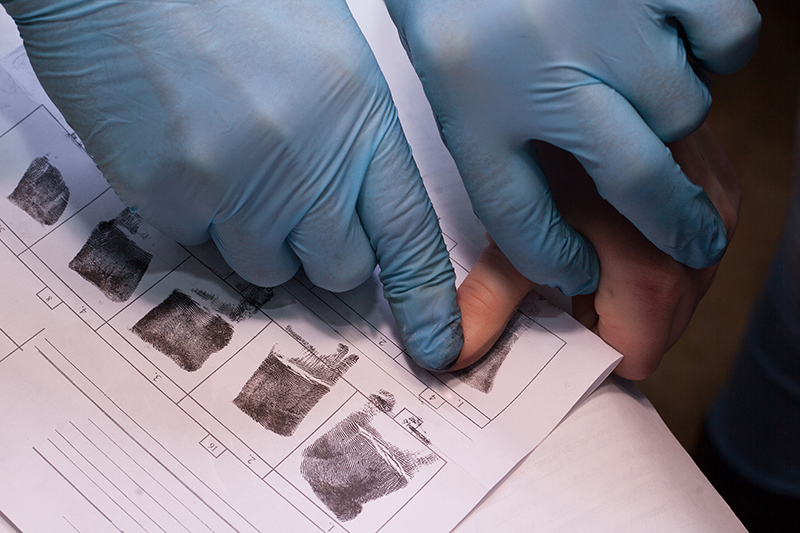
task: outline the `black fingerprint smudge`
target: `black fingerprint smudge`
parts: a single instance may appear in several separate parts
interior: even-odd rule
[[[113,221],[118,227],[125,230],[131,234],[136,235],[139,233],[142,222],[142,220],[140,216],[127,209],[125,209],[118,214]]]
[[[198,304],[190,297],[176,288],[168,297],[139,320],[131,329],[136,335],[162,353],[168,356],[183,369],[190,372],[198,370],[212,354],[218,352],[229,344],[233,334],[233,327],[219,315]]]
[[[257,308],[260,308],[271,300],[274,296],[274,291],[272,287],[263,287],[252,284],[248,284],[245,286],[238,289],[246,301]]]
[[[533,323],[532,319],[520,313],[515,313],[508,325],[495,344],[485,356],[477,362],[467,368],[453,372],[454,376],[471,387],[483,393],[487,394],[492,390],[497,374],[512,348],[522,333],[532,327]]]
[[[215,294],[199,289],[193,289],[193,292],[199,297],[208,303],[209,307],[227,317],[234,322],[238,323],[250,318],[256,314],[261,307],[271,300],[274,295],[273,289],[268,287],[260,287],[252,284],[248,284],[241,290],[242,300],[234,303],[230,303],[222,300]]]
[[[391,494],[408,486],[409,482],[422,467],[437,461],[438,457],[432,454],[421,456],[417,453],[399,448],[387,440],[371,424],[373,417],[380,411],[391,410],[394,404],[394,397],[385,390],[371,398],[372,405],[362,410],[350,414],[304,450],[300,470],[302,475],[318,498],[342,521],[352,520],[361,513],[364,504]]]
[[[69,263],[69,268],[94,285],[108,298],[115,302],[125,302],[131,297],[150,264],[153,256],[138,246],[128,235],[137,231],[137,225],[132,233],[134,221],[140,218],[125,209],[117,218],[99,223],[92,231],[89,238],[78,253]]]
[[[358,355],[349,352],[349,347],[340,343],[333,354],[319,354],[317,350],[289,328],[288,332],[303,345],[304,349],[301,356],[288,359],[274,348],[247,382],[234,400],[234,404],[242,411],[266,429],[282,436],[291,436],[306,416],[347,370],[358,361]]]
[[[34,158],[14,190],[7,198],[15,205],[20,208],[42,225],[51,226],[56,223],[66,209],[70,194],[69,188],[64,181],[61,172],[51,164],[46,156]]]

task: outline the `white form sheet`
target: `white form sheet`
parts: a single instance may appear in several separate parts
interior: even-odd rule
[[[266,289],[250,286],[229,269],[213,246],[186,248],[167,239],[125,209],[33,80],[23,53],[15,51],[0,61],[0,264],[5,275],[0,291],[0,470],[11,483],[0,485],[0,509],[21,531],[410,531],[449,531],[609,373],[620,356],[540,296],[531,296],[485,363],[469,372],[436,376],[415,367],[405,356],[376,278],[348,294],[332,294],[314,287],[301,275],[281,287]],[[352,2],[391,84],[408,136],[438,212],[459,280],[463,279],[483,245],[483,230],[473,214],[397,39],[374,39],[393,31],[379,2]]]

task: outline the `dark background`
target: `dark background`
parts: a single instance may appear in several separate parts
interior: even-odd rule
[[[692,449],[698,437],[703,415],[724,382],[743,335],[751,306],[762,289],[781,230],[790,195],[794,165],[794,145],[800,83],[800,3],[795,0],[755,0],[763,18],[759,46],[752,61],[742,70],[730,76],[713,78],[712,95],[714,99],[708,121],[727,153],[742,183],[742,201],[738,229],[709,292],[698,308],[686,333],[667,355],[654,375],[638,384],[640,389],[647,395],[678,439],[688,450]]]

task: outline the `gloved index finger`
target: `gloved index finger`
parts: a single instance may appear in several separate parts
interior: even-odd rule
[[[449,369],[458,358],[463,342],[460,310],[456,302],[455,275],[441,233],[436,216],[395,114],[383,137],[366,175],[357,205],[362,224],[376,253],[385,294],[397,322],[409,356],[420,366],[428,370],[441,371]]]

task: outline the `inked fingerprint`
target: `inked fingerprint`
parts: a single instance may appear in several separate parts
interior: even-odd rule
[[[386,390],[370,398],[372,404],[361,410],[350,414],[303,451],[303,457],[300,467],[301,473],[319,499],[342,521],[352,520],[360,514],[364,504],[403,489],[420,469],[439,460],[435,454],[422,455],[416,452],[400,449],[386,439],[370,423],[378,412],[394,408],[395,398]]]
[[[271,300],[274,296],[274,291],[272,287],[263,287],[248,283],[245,287],[237,287],[244,298],[253,305],[258,308],[260,308]]]
[[[216,295],[212,293],[198,289],[193,289],[193,292],[199,297],[206,301],[212,309],[226,316],[234,322],[240,322],[250,318],[257,313],[260,308],[275,296],[272,288],[262,287],[248,284],[241,291],[243,299],[235,303],[226,302],[222,300]]]
[[[95,227],[87,241],[78,253],[69,263],[69,268],[94,285],[113,302],[124,302],[131,297],[150,264],[153,255],[140,248],[128,235],[138,232],[139,216],[125,210],[115,219],[101,222]]]
[[[127,209],[125,209],[118,214],[114,221],[116,225],[133,235],[138,235],[142,222],[142,220],[140,216]]]
[[[357,362],[359,356],[350,352],[346,345],[340,343],[333,354],[320,355],[315,349],[288,328],[289,334],[301,342],[304,348],[301,356],[288,359],[274,348],[250,378],[234,400],[234,404],[242,411],[265,428],[281,436],[291,436],[305,417],[347,370]]]
[[[64,181],[61,172],[51,164],[45,155],[34,159],[31,163],[13,192],[8,196],[8,200],[20,208],[41,224],[48,226],[55,224],[64,212],[67,206],[70,194],[69,188]]]
[[[176,288],[167,298],[138,321],[131,330],[144,341],[172,359],[183,369],[190,372],[198,370],[212,354],[217,352],[229,344],[233,334],[233,327],[220,316],[195,302],[191,297]]]
[[[495,344],[485,356],[477,362],[465,369],[453,372],[454,376],[471,387],[487,395],[492,389],[498,372],[513,346],[523,332],[529,329],[533,323],[532,319],[520,313],[515,313],[508,325]]]

